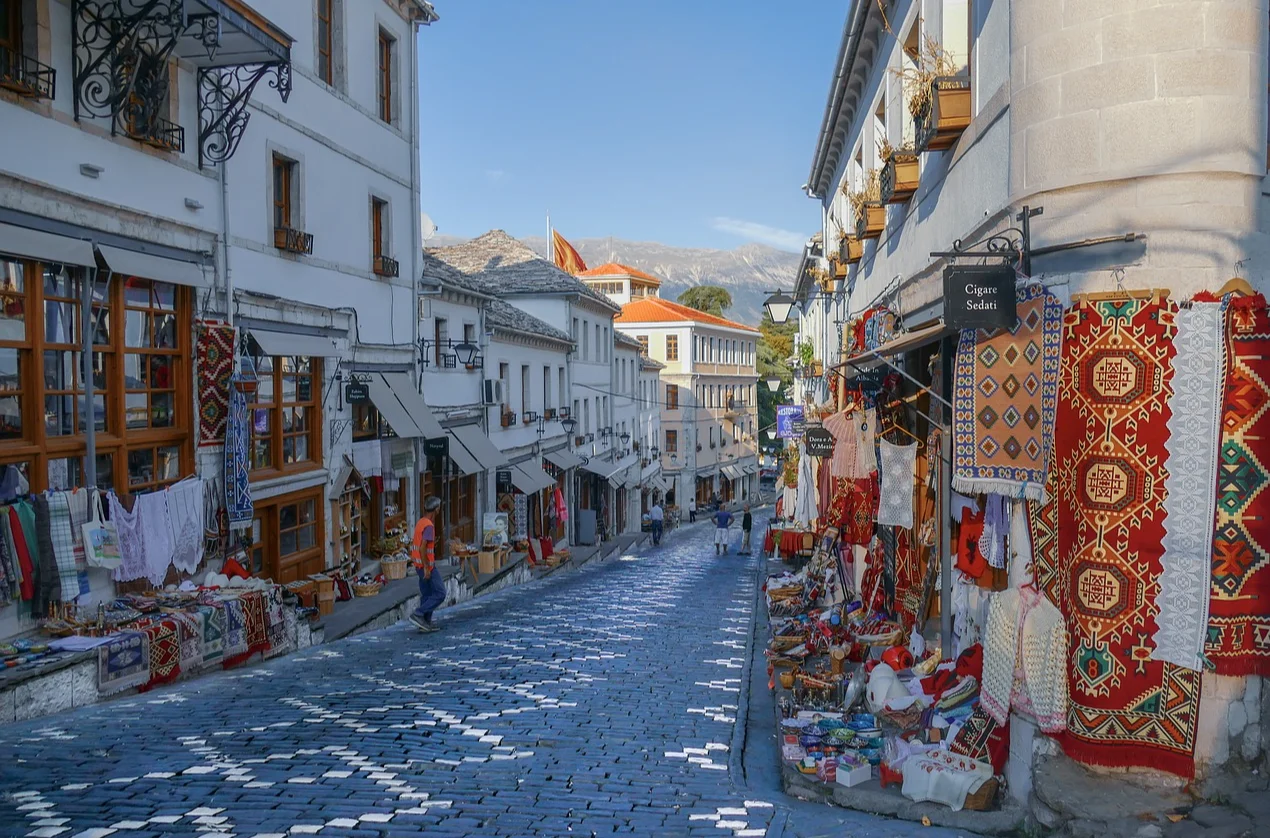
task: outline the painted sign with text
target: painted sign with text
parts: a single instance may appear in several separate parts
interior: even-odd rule
[[[777,413],[777,437],[783,439],[797,439],[803,432],[805,423],[802,405],[778,405],[776,409]]]
[[[1017,308],[1015,284],[1016,271],[1012,265],[986,265],[982,266],[950,266],[944,270],[944,321],[952,329],[1013,329],[1017,321]]]

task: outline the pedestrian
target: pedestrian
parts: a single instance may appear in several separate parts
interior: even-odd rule
[[[664,511],[659,502],[655,501],[649,511],[649,515],[653,544],[660,545],[664,526]]]
[[[729,542],[729,528],[734,516],[723,507],[721,505],[712,517],[716,525],[715,543],[716,551],[716,555],[727,554]]]
[[[690,524],[696,521],[696,516],[697,510],[695,498],[689,500],[688,508]]]
[[[743,508],[743,513],[741,526],[743,535],[739,555],[745,555],[747,556],[751,554],[751,532],[753,523],[750,504],[746,503]]]
[[[411,622],[423,632],[434,632],[439,628],[432,620],[435,609],[444,603],[446,593],[444,582],[435,567],[436,530],[433,517],[441,506],[441,500],[435,496],[428,496],[424,503],[424,511],[415,526],[411,544],[410,555],[419,578],[420,599],[418,607],[410,616]]]

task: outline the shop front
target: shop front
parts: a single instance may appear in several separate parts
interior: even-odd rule
[[[569,485],[584,461],[564,448],[558,450],[545,452],[542,459],[542,467],[555,481],[549,500],[550,506],[555,507],[554,512],[550,509],[545,510],[546,523],[550,524],[551,537],[557,542],[566,543],[568,538],[569,500]]]

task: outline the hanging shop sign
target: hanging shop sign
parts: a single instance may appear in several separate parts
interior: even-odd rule
[[[498,494],[510,494],[513,492],[512,473],[510,469],[500,469],[496,471],[496,486]]]
[[[430,438],[425,441],[425,454],[429,457],[443,457],[448,455],[448,436],[441,436],[443,437]]]
[[[834,447],[834,438],[832,433],[822,427],[807,428],[804,438],[807,454],[818,457],[827,457],[832,456]]]
[[[805,429],[805,423],[802,405],[777,405],[777,436],[782,439],[797,439]]]
[[[1016,272],[1014,265],[965,266],[957,265],[944,268],[944,319],[947,326],[954,329],[974,329],[1013,328],[1017,321],[1017,309],[1015,283]]]

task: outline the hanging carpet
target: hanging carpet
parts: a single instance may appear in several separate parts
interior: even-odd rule
[[[1151,767],[1184,776],[1192,776],[1201,680],[1198,673],[1153,658],[1162,552],[1169,402],[1172,388],[1176,305],[1166,299],[1154,298],[1078,299],[1065,315],[1061,381],[1056,428],[1059,563],[1065,570],[1070,679],[1068,729],[1060,739],[1067,754],[1078,761],[1112,767]]]
[[[254,516],[254,508],[251,497],[249,474],[250,465],[249,454],[250,436],[248,422],[248,410],[244,394],[235,389],[231,395],[230,412],[227,424],[224,458],[224,473],[226,497],[226,507],[230,530],[243,529],[250,526]]]
[[[1216,531],[1212,561],[1210,613],[1204,653],[1222,675],[1270,677],[1270,579],[1270,443],[1270,313],[1263,295],[1247,298],[1231,298],[1226,311],[1225,348],[1226,374],[1218,466]]]
[[[1037,284],[1017,290],[1018,323],[1014,329],[962,330],[954,367],[953,432],[953,488],[966,494],[989,493],[1040,500],[1043,496],[1053,437],[1062,334],[1062,306],[1056,297]]]
[[[196,358],[198,373],[197,393],[199,416],[198,440],[200,446],[220,445],[225,441],[226,425],[229,409],[229,390],[233,366],[233,354],[235,342],[235,330],[233,326],[213,321],[200,321],[197,325]]]

